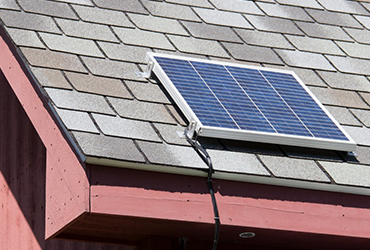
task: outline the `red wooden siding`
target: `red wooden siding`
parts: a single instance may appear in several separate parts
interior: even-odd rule
[[[118,245],[100,244],[88,242],[83,242],[60,240],[49,240],[45,241],[45,199],[46,165],[46,149],[12,90],[1,71],[0,72],[0,250],[57,250],[61,249],[66,250],[127,250],[133,248]]]
[[[1,72],[0,99],[0,158],[1,208],[0,223],[1,231],[0,243],[1,249],[21,249],[26,245],[30,249],[38,249],[43,244],[44,234],[45,193],[39,191],[45,189],[45,173],[46,153],[45,148],[34,129],[30,123],[15,96],[8,85],[2,73]]]
[[[300,249],[362,249],[370,243],[370,228],[369,224],[370,212],[369,197],[364,196],[280,187],[274,187],[273,192],[271,186],[227,181],[214,179],[214,184],[221,217],[221,228],[219,250],[238,249],[295,249],[292,245]],[[204,178],[99,166],[90,166],[91,188],[91,213],[85,216],[63,231],[58,237],[87,239],[98,238],[102,241],[132,244],[143,244],[148,238],[155,242],[153,235],[167,236],[167,242],[183,237],[190,239],[188,245],[191,250],[210,249],[213,239],[214,225],[211,203]],[[239,233],[252,230],[257,236],[252,239],[244,240],[238,237]],[[173,246],[179,246],[172,242]]]
[[[84,167],[68,143],[60,128],[48,111],[48,104],[42,101],[41,96],[37,94],[37,88],[33,82],[29,80],[31,77],[26,74],[28,70],[23,70],[19,61],[22,60],[14,55],[8,45],[3,38],[5,35],[1,33],[0,42],[0,55],[1,53],[0,68],[12,89],[40,138],[46,149],[46,203],[51,205],[46,206],[47,221],[45,225],[46,229],[45,233],[47,238],[51,237],[68,224],[89,210],[89,188],[88,179]]]

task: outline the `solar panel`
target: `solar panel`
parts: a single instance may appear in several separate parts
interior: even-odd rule
[[[296,75],[290,71],[271,69],[224,62],[220,62],[154,53],[147,53],[147,61],[153,65],[152,70],[177,104],[188,120],[196,124],[195,132],[202,136],[269,143],[345,151],[351,151],[355,149],[356,144]]]

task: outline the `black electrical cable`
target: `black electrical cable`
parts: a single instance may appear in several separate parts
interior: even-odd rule
[[[193,139],[190,135],[189,137],[189,132],[188,128],[187,128],[184,133],[187,140],[201,157],[203,160],[208,166],[207,184],[211,197],[214,213],[215,226],[215,230],[213,246],[212,250],[216,250],[219,238],[220,224],[219,214],[215,195],[212,183],[212,175],[214,171],[211,159],[205,148],[197,141],[197,138]]]

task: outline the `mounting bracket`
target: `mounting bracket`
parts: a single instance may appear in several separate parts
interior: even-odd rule
[[[147,67],[145,71],[144,72],[136,71],[135,72],[137,76],[144,78],[149,79],[152,73],[153,67],[154,67],[154,63],[151,61],[149,61],[147,65]]]

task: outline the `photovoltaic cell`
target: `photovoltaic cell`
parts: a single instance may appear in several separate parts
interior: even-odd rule
[[[333,119],[324,111],[322,106],[311,95],[292,73],[255,68],[224,63],[215,63],[211,61],[183,58],[153,54],[153,59],[161,71],[155,70],[166,76],[167,80],[174,86],[203,127],[211,127],[222,128],[249,133],[256,132],[265,135],[284,136],[302,138],[319,139],[348,142],[353,148],[355,144]]]

